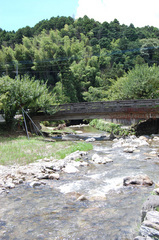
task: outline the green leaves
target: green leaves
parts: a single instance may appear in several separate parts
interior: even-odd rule
[[[136,65],[134,69],[130,70],[127,74],[124,75],[124,77],[118,78],[116,82],[111,86],[108,92],[108,97],[110,100],[121,99],[147,99],[158,98],[159,96],[158,90],[159,88],[159,67],[158,67],[154,65],[150,67],[146,64],[142,65]]]
[[[30,79],[29,76],[25,75],[25,76],[14,79],[10,78],[7,76],[0,78],[0,105],[4,112],[5,119],[7,123],[12,123],[15,115],[19,109],[20,111],[22,107],[27,109],[31,112],[36,112],[41,109],[45,110],[46,112],[53,103],[54,99],[51,93],[49,93],[48,89],[46,84],[44,84],[39,81],[34,79],[35,78]]]

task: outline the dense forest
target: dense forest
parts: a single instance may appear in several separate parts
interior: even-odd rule
[[[96,101],[120,99],[128,99],[155,98],[159,97],[159,29],[152,26],[146,26],[142,28],[135,28],[133,24],[127,25],[122,24],[122,26],[116,18],[111,23],[105,22],[101,23],[85,16],[76,20],[70,17],[53,17],[49,20],[43,20],[38,23],[32,28],[28,26],[15,31],[10,32],[0,29],[0,77],[7,76],[14,79],[17,75],[22,76],[26,75],[32,78],[37,79],[47,84],[50,90],[56,97],[56,101],[60,103],[88,101]]]

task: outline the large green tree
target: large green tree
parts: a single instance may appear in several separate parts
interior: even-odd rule
[[[7,76],[0,78],[0,102],[1,110],[3,110],[6,123],[8,127],[11,127],[14,121],[14,118],[17,112],[22,110],[22,108],[27,109],[31,112],[36,112],[42,108],[44,112],[45,111],[49,110],[50,105],[53,104],[54,99],[52,94],[49,91],[46,84],[44,84],[39,81],[34,79],[35,78],[30,79],[26,74],[25,76],[16,78],[17,79],[13,79]]]
[[[114,83],[110,88],[108,92],[108,99],[111,100],[115,100],[120,99],[124,100],[129,99],[147,99],[158,98],[159,96],[159,67],[154,65],[150,67],[146,64],[142,64],[144,65],[136,65],[134,69],[131,70],[122,77],[117,79]]]

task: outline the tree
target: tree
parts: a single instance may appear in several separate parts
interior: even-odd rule
[[[101,88],[97,88],[90,86],[88,90],[88,92],[84,92],[83,95],[84,100],[88,102],[92,102],[104,100],[105,99],[107,95],[106,96],[106,91],[105,91]]]
[[[18,111],[21,111],[21,108],[27,109],[31,112],[36,112],[41,109],[43,109],[43,111],[48,111],[50,105],[53,104],[54,99],[53,98],[46,85],[37,80],[33,79],[35,78],[30,79],[26,74],[25,76],[16,78],[17,79],[13,79],[7,76],[0,78],[0,96],[1,108],[4,112],[4,116],[7,126],[10,127],[13,125],[14,119],[15,116]]]
[[[134,69],[131,70],[122,77],[117,79],[117,80],[110,88],[108,92],[108,99],[110,100],[123,99],[121,100],[134,99],[147,99],[158,98],[159,96],[159,67],[158,67],[154,65],[150,67],[146,64],[142,64],[144,65],[136,65]]]
[[[150,39],[145,39],[141,40],[142,44],[141,49],[141,54],[145,61],[146,62],[150,65],[154,64],[154,63],[158,64],[159,56],[159,40],[154,38],[148,38]]]

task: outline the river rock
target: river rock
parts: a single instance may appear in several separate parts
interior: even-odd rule
[[[82,195],[78,197],[76,201],[86,201],[88,199],[83,195]]]
[[[54,179],[59,180],[60,179],[60,175],[57,173],[53,173],[49,175],[49,179]]]
[[[81,160],[79,161],[77,161],[71,162],[72,165],[76,167],[79,167],[84,166],[82,167],[87,166],[89,165],[89,163]]]
[[[153,194],[154,193],[158,195],[159,195],[159,188],[157,188],[153,190]]]
[[[93,138],[89,138],[84,141],[88,142],[92,142],[96,141],[96,139],[92,137]]]
[[[143,186],[143,185],[145,186],[149,186],[153,185],[153,181],[146,175],[136,175],[138,176],[127,177],[123,179],[123,185],[126,186],[134,185]]]
[[[159,137],[158,136],[154,136],[153,139],[153,141],[159,141]]]
[[[140,234],[145,237],[146,236],[150,237],[150,239],[157,239],[155,240],[159,239],[159,231],[156,230],[150,227],[149,227],[142,225],[141,224],[140,230]]]
[[[144,220],[143,224],[147,226],[149,225],[151,227],[150,225],[153,224],[155,224],[153,228],[156,228],[154,229],[159,230],[159,212],[157,211],[148,211]]]
[[[134,147],[128,147],[123,150],[123,151],[127,153],[132,153],[137,149]]]
[[[80,159],[86,155],[87,155],[87,152],[83,151],[81,151],[77,150],[77,151],[72,153],[64,158],[64,161],[67,162],[74,160]]]
[[[42,173],[36,176],[37,178],[37,179],[41,180],[42,179],[49,179],[49,174],[44,174]]]
[[[126,148],[132,148],[130,147],[136,148],[142,146],[147,146],[149,145],[148,140],[144,140],[146,139],[142,137],[137,138],[136,136],[131,136],[125,139],[121,138],[117,140],[115,140],[112,147],[115,148],[123,147]]]
[[[64,167],[66,168],[63,168],[63,171],[66,173],[75,173],[80,171],[74,166],[70,164],[68,164]]]
[[[107,164],[105,163],[113,162],[113,160],[112,160],[105,156],[106,157],[102,157],[97,154],[94,154],[92,157],[92,161],[98,164]]]
[[[30,183],[30,186],[34,188],[41,185],[43,183],[36,181],[34,181]]]
[[[133,239],[135,240],[154,240],[152,238],[148,236],[146,237],[140,236],[138,236]]]
[[[15,184],[11,182],[7,182],[5,185],[5,187],[10,189],[15,188]]]
[[[143,222],[146,215],[148,211],[152,211],[156,209],[156,207],[159,207],[159,196],[157,195],[150,195],[144,203],[142,207],[141,220]]]
[[[110,141],[111,140],[114,140],[115,138],[115,134],[114,136],[113,131],[109,136]]]

